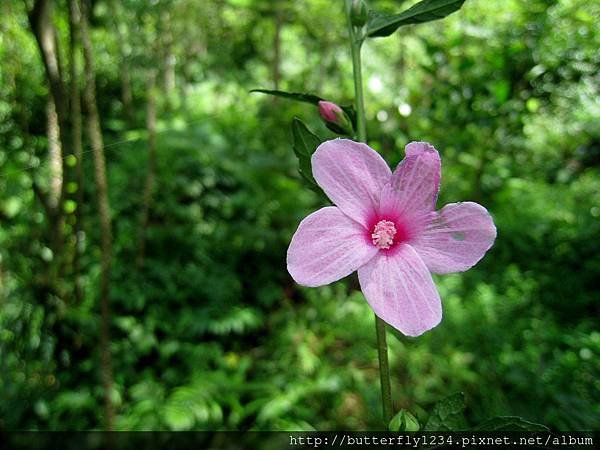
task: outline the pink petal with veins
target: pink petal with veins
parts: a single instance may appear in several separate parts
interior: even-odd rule
[[[302,221],[293,237],[287,253],[287,267],[294,280],[299,284],[312,287],[324,285],[334,282],[350,274],[366,263],[376,254],[378,249],[368,241],[365,235],[365,229],[357,223],[343,214],[337,207],[325,207],[309,215]]]
[[[448,273],[465,271],[472,267],[482,258],[492,245],[496,236],[496,229],[491,216],[483,206],[472,202],[447,204],[439,211],[425,229],[412,243],[430,270],[435,273]]]
[[[386,163],[380,155],[365,144],[359,143],[345,139],[336,139],[325,142],[318,147],[312,158],[313,175],[318,184],[332,201],[345,214],[359,223],[365,225],[367,220],[378,208],[381,189],[389,180],[391,176],[391,171]]]
[[[427,143],[413,142],[406,146],[406,156],[397,167],[392,176],[389,184],[385,186],[381,194],[380,207],[380,215],[392,214],[407,217],[423,216],[434,210],[439,190],[441,174],[441,164],[439,155],[436,149]]]
[[[358,271],[360,285],[367,301],[377,316],[407,336],[417,336],[434,327],[441,321],[442,311],[440,298],[429,271],[415,250],[408,244],[402,244],[396,253],[390,254],[380,253]]]

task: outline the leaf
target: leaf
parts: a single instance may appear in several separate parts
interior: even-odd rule
[[[395,415],[390,421],[388,427],[389,431],[395,432],[404,431],[412,432],[419,431],[420,425],[416,417],[407,411],[403,409]]]
[[[329,202],[328,198],[323,191],[318,185],[312,174],[312,167],[311,160],[312,154],[316,151],[317,147],[321,144],[322,140],[308,129],[308,128],[299,118],[294,118],[292,125],[293,139],[293,148],[299,162],[299,172],[312,190],[321,196],[323,200]]]
[[[543,425],[527,421],[519,417],[507,416],[499,416],[487,420],[479,425],[472,428],[473,431],[546,431],[550,431],[547,427]]]
[[[390,35],[400,27],[411,24],[416,24],[441,19],[456,11],[461,8],[465,0],[423,0],[399,14],[393,15],[389,15],[377,13],[372,14],[366,25],[366,37],[385,37]]]
[[[299,172],[310,185],[320,190],[312,174],[311,158],[317,147],[321,144],[321,140],[309,130],[307,126],[298,118],[294,118],[292,125],[293,139],[293,148],[299,162]]]
[[[464,395],[462,392],[458,392],[442,399],[435,405],[432,412],[429,417],[423,431],[455,431],[467,429],[464,413],[465,406]]]
[[[194,416],[190,411],[180,405],[168,404],[163,411],[163,418],[169,429],[176,431],[180,431],[189,430],[194,424]]]
[[[324,99],[312,94],[302,93],[293,93],[277,90],[254,89],[249,92],[257,92],[293,100],[296,101],[317,105],[319,101],[323,101]]]

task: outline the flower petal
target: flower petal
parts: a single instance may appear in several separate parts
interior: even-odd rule
[[[441,164],[439,155],[436,149],[428,143],[422,142],[411,142],[405,148],[406,157],[397,167],[393,174],[390,182],[383,190],[380,201],[380,213],[384,215],[397,215],[403,217],[413,217],[434,211],[439,190],[441,173]]]
[[[483,206],[472,202],[447,204],[440,210],[422,233],[411,243],[415,248],[429,269],[435,273],[447,273],[458,272],[467,270],[478,262],[492,245],[496,236],[496,229],[491,216]]]
[[[377,253],[378,249],[369,243],[365,234],[365,229],[342,213],[337,207],[325,207],[306,217],[300,224],[290,243],[287,255],[287,270],[298,284],[312,287],[324,285],[334,282],[350,274],[366,263]]]
[[[399,247],[397,252],[391,253],[380,252],[377,256],[358,270],[360,284],[365,297],[377,316],[407,336],[417,336],[434,327],[441,321],[442,313],[440,297],[427,268],[415,250],[408,244],[404,244]]]
[[[322,143],[312,156],[313,175],[318,184],[332,201],[336,205],[347,215],[361,224],[365,225],[370,217],[377,211],[381,189],[389,180],[391,176],[391,171],[384,159],[375,151],[364,144],[345,139],[335,139]]]

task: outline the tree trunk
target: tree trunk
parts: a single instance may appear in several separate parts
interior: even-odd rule
[[[48,110],[48,126],[49,152],[51,172],[50,191],[46,194],[39,190],[35,194],[40,195],[47,212],[51,230],[51,245],[54,256],[53,268],[58,275],[58,267],[62,264],[63,230],[64,217],[62,205],[66,183],[63,183],[63,177],[67,168],[60,148],[68,148],[68,113],[69,107],[65,94],[65,84],[62,77],[56,29],[52,21],[52,0],[36,0],[33,8],[28,15],[29,22],[37,43],[44,66],[51,94]],[[60,189],[54,190],[59,185]]]
[[[100,297],[101,323],[100,349],[101,357],[101,371],[104,393],[106,430],[113,430],[114,410],[111,398],[111,393],[113,386],[112,361],[110,350],[110,276],[112,261],[112,235],[111,214],[109,201],[103,141],[96,99],[95,72],[92,48],[87,25],[86,0],[81,0],[81,12],[80,30],[84,57],[84,69],[85,77],[84,100],[87,111],[87,126],[89,138],[93,151],[97,197],[99,211],[101,232],[101,248],[102,252],[101,263]]]
[[[175,75],[175,70],[176,58],[172,51],[172,46],[170,43],[167,48],[167,52],[165,56],[165,62],[164,85],[165,93],[170,96],[174,90],[176,86]]]
[[[120,25],[122,17],[122,8],[120,2],[115,0],[111,0],[109,4],[112,10],[112,15],[113,23],[118,39],[118,44],[120,60],[119,72],[121,84],[121,98],[123,106],[123,111],[128,122],[132,124],[134,118],[133,101],[133,97],[131,85],[131,78],[130,69],[128,61],[129,56],[126,48],[127,38]]]
[[[48,199],[50,206],[55,210],[59,205],[62,189],[63,180],[62,161],[62,150],[59,135],[59,128],[58,119],[54,102],[50,95],[47,102],[46,112],[47,118],[48,161],[50,176]]]
[[[138,252],[136,262],[139,268],[143,265],[145,256],[145,246],[149,215],[152,203],[152,197],[155,177],[156,163],[156,90],[155,83],[156,75],[153,71],[149,76],[147,90],[148,95],[147,102],[147,111],[146,124],[148,135],[148,161],[145,186],[143,196],[142,211],[140,221]]]
[[[56,32],[55,28],[52,22],[52,0],[36,0],[34,7],[29,14],[29,21],[41,54],[50,88],[56,107],[60,127],[66,124],[67,108],[64,84],[61,74],[61,70],[58,57],[59,52],[57,47]],[[62,136],[66,136],[66,129],[61,130]]]
[[[70,111],[72,152],[76,159],[75,170],[75,179],[77,190],[74,198],[76,203],[74,228],[75,232],[75,247],[73,257],[73,270],[75,281],[75,298],[78,304],[83,300],[84,294],[81,276],[81,267],[80,258],[82,250],[83,240],[82,211],[84,199],[83,186],[84,182],[82,160],[83,154],[82,147],[82,130],[81,103],[78,78],[77,55],[79,37],[80,12],[76,0],[69,0],[69,23],[70,37],[69,58],[70,80]]]
[[[63,237],[64,215],[61,208],[63,189],[63,161],[62,148],[59,136],[60,130],[55,105],[51,96],[48,96],[46,111],[47,117],[48,164],[49,166],[49,184],[46,196],[47,210],[50,227],[50,247],[54,255],[53,272],[50,277],[58,276],[61,266]]]

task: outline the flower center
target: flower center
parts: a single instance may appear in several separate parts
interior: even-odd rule
[[[386,220],[380,220],[375,226],[371,235],[372,241],[374,245],[381,249],[389,249],[394,242],[394,237],[397,232],[396,228],[393,222]]]

